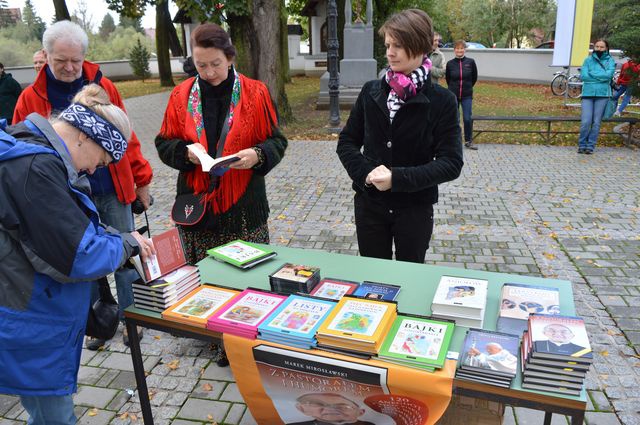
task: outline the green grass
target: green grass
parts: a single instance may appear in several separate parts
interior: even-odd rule
[[[161,92],[173,90],[173,87],[164,87],[160,86],[160,79],[149,79],[144,81],[138,80],[134,80],[114,82],[119,92],[124,99],[158,93]],[[176,85],[185,79],[183,78],[178,78],[174,77],[174,81]]]

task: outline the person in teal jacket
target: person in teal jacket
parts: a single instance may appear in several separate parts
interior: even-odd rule
[[[603,115],[608,101],[612,94],[611,83],[615,68],[615,62],[609,53],[609,45],[607,41],[599,38],[594,45],[593,53],[584,60],[581,70],[581,78],[583,82],[581,120],[578,151],[579,154],[592,154],[595,148]]]
[[[77,390],[77,377],[89,307],[92,282],[115,271],[131,256],[139,254],[144,259],[155,253],[151,241],[134,232],[121,233],[100,224],[96,207],[90,198],[90,186],[85,174],[92,174],[97,168],[119,160],[123,157],[131,131],[129,122],[124,111],[112,104],[104,90],[93,83],[79,92],[70,105],[52,123],[34,112],[22,122],[6,128],[6,120],[0,120],[0,394],[17,394],[29,416],[30,425],[75,425],[72,394]]]

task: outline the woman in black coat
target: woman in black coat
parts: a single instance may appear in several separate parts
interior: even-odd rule
[[[473,87],[477,80],[478,74],[476,64],[474,60],[465,56],[466,50],[466,43],[461,40],[457,40],[454,45],[455,58],[447,62],[445,73],[446,82],[450,91],[456,96],[458,103],[462,108],[464,129],[465,147],[473,150],[477,150],[477,146],[472,143],[472,123],[471,119],[472,113],[472,109]]]
[[[339,137],[337,154],[352,180],[355,193],[355,219],[360,255],[370,257],[391,259],[395,246],[395,259],[423,263],[433,229],[433,205],[438,199],[438,184],[453,180],[459,176],[463,164],[456,98],[447,90],[431,83],[429,72],[431,64],[427,57],[432,48],[433,32],[430,18],[425,12],[417,9],[409,9],[393,15],[378,31],[384,38],[389,66],[384,77],[365,84]]]

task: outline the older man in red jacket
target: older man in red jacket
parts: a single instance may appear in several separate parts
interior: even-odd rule
[[[47,64],[38,74],[34,83],[24,90],[18,100],[14,113],[13,123],[24,120],[30,113],[36,112],[46,117],[56,114],[66,108],[75,94],[86,84],[95,83],[104,88],[113,103],[124,110],[122,98],[111,81],[103,76],[98,65],[85,60],[88,43],[87,33],[78,25],[69,21],[60,21],[50,26],[43,35],[43,45],[47,55]],[[88,177],[91,184],[92,196],[97,207],[102,222],[113,227],[122,232],[131,232],[135,226],[130,204],[138,197],[146,208],[150,205],[149,187],[153,174],[150,163],[143,157],[138,137],[133,133],[123,158],[117,163],[101,169]],[[121,317],[123,309],[133,303],[132,283],[137,277],[136,271],[121,269],[115,273],[115,278]],[[87,343],[87,348],[98,349],[106,341],[93,339]],[[98,298],[97,291],[93,291],[93,300]]]

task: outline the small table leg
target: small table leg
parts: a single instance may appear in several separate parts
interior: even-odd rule
[[[544,421],[544,425],[551,425],[552,417],[553,413],[551,412],[545,412]]]
[[[575,414],[571,416],[571,425],[583,425],[584,423],[584,418],[585,412],[583,411],[579,411],[581,412],[576,412]]]
[[[140,340],[136,325],[132,320],[125,319],[129,339],[129,343],[138,393],[142,411],[143,419],[145,425],[153,425],[153,420],[147,385],[140,346]]]

